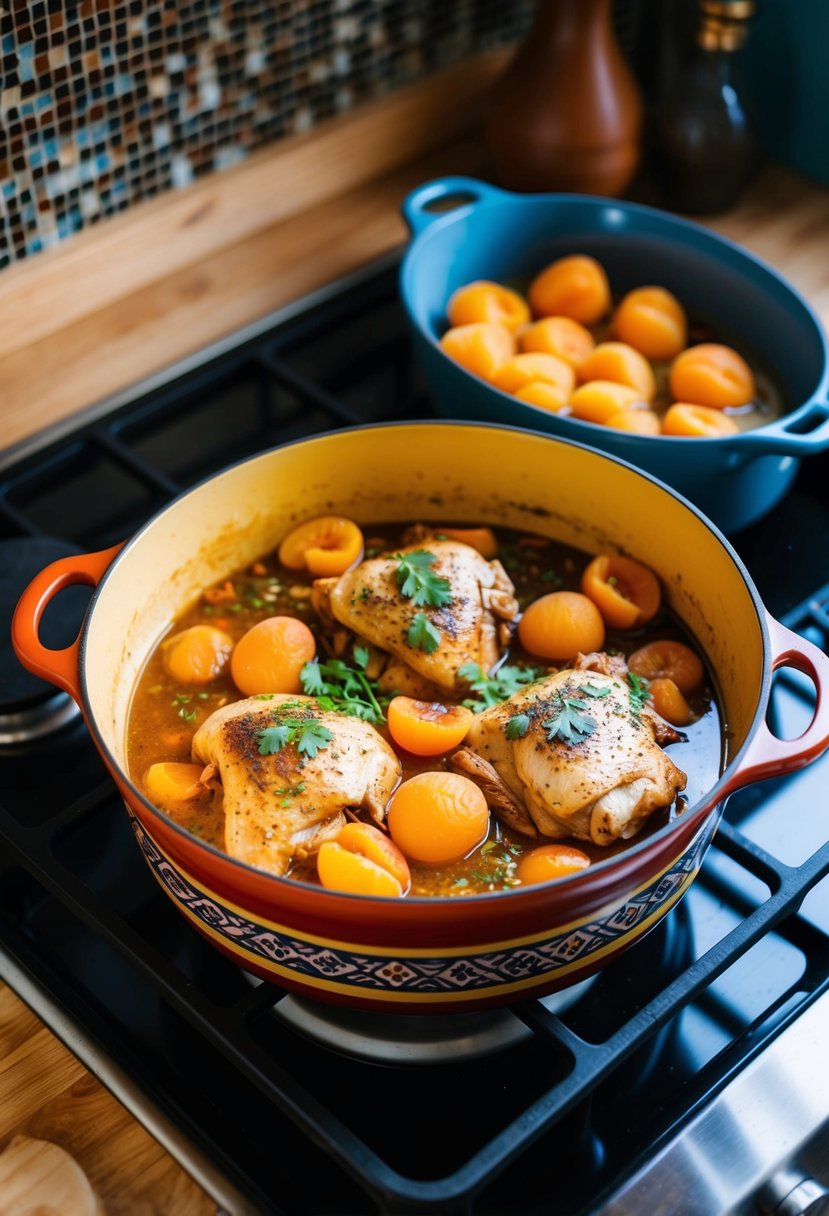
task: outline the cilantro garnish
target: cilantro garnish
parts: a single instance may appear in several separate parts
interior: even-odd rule
[[[191,694],[179,693],[175,694],[171,704],[174,708],[178,707],[177,712],[178,716],[183,720],[187,722],[194,722],[198,716],[195,708],[185,708],[192,699]]]
[[[320,749],[324,749],[333,737],[332,732],[314,718],[288,718],[276,725],[259,730],[256,735],[260,755],[272,755],[293,744],[301,755],[314,759]]]
[[[584,697],[601,698],[610,694],[611,688],[586,684],[577,688],[575,693],[568,695],[557,692],[551,702],[556,711],[553,717],[543,720],[541,724],[550,743],[559,738],[568,743],[574,742],[593,733],[597,725],[595,718],[585,712],[590,707]]]
[[[447,578],[434,574],[431,569],[437,560],[434,555],[425,550],[417,550],[407,554],[398,553],[393,556],[397,562],[396,578],[402,595],[411,599],[416,606],[444,607],[452,601],[451,583]]]
[[[470,873],[477,882],[484,884],[491,890],[521,885],[516,873],[517,858],[521,850],[505,841],[489,840],[482,845],[477,861],[477,868]]]
[[[440,634],[438,630],[423,613],[417,613],[409,626],[406,637],[408,645],[413,648],[423,650],[426,654],[431,654],[438,648],[440,641]]]
[[[513,741],[523,738],[528,732],[531,720],[529,714],[517,714],[508,719],[504,724],[503,731],[505,736],[508,740]]]
[[[293,786],[279,788],[274,791],[276,796],[280,798],[280,807],[286,807],[291,804],[291,799],[304,792],[306,785],[305,781],[301,781]]]
[[[634,673],[628,671],[629,693],[629,701],[631,714],[634,720],[638,721],[641,712],[650,697],[647,682]]]
[[[525,668],[514,665],[504,665],[492,676],[486,675],[477,663],[466,663],[459,668],[458,675],[463,679],[469,682],[471,691],[479,695],[474,698],[469,698],[463,701],[463,705],[477,713],[500,703],[519,691],[523,687],[539,678],[541,673],[533,668]]]
[[[280,751],[292,741],[298,728],[287,723],[265,728],[257,732],[258,750],[261,755],[270,755]]]
[[[377,698],[372,682],[364,672],[371,654],[366,647],[355,646],[353,652],[356,668],[337,658],[326,662],[312,660],[304,664],[300,672],[300,680],[305,693],[316,698],[322,709],[337,711],[377,725],[382,725],[385,721],[383,710]]]

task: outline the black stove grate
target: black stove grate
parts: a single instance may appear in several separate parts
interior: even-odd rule
[[[672,915],[604,972],[570,1008],[556,1015],[534,999],[511,1010],[527,1030],[515,1044],[488,1055],[407,1067],[351,1059],[310,1041],[273,1013],[283,995],[273,985],[254,986],[194,933],[158,890],[136,847],[122,806],[82,724],[77,721],[53,740],[0,753],[0,938],[7,952],[218,1166],[258,1211],[283,1214],[523,1213],[594,1211],[608,1193],[826,989],[829,965],[829,851],[820,814],[829,760],[734,795],[698,878]],[[0,539],[48,536],[88,549],[102,549],[129,535],[174,495],[236,459],[302,436],[358,423],[428,417],[432,412],[417,376],[396,291],[396,267],[386,263],[280,317],[262,331],[151,388],[144,387],[50,444],[19,454],[0,473]],[[829,521],[817,469],[804,469],[794,490],[772,520],[734,540],[771,611],[826,650],[829,637],[829,563],[820,571],[796,523],[802,515]],[[783,725],[807,721],[814,699],[810,683],[788,670],[775,677],[774,710]],[[783,563],[769,542],[786,537]]]

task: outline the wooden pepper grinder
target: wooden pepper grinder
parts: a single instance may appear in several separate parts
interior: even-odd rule
[[[613,32],[611,0],[539,0],[532,27],[505,73],[495,85],[484,120],[485,138],[496,180],[505,188],[523,192],[567,191],[618,196],[630,182],[641,159],[643,104],[638,84],[622,54]]]

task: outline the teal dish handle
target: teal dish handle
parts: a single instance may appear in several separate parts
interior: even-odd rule
[[[829,403],[812,400],[774,422],[756,429],[743,432],[739,438],[738,445],[743,452],[753,455],[762,453],[775,454],[807,455],[829,449]]]
[[[433,224],[449,214],[456,216],[459,209],[472,207],[487,201],[498,201],[508,197],[506,192],[477,179],[463,176],[450,176],[428,182],[416,188],[404,200],[401,207],[403,217],[413,236],[417,236]]]

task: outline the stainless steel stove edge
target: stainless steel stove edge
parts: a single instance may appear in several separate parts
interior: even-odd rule
[[[792,1190],[809,1172],[810,1161],[829,1136],[829,991],[816,1000],[661,1149],[594,1212],[593,1216],[625,1216],[646,1211],[654,1216],[744,1216],[765,1212],[791,1216],[826,1209],[808,1206],[829,1192],[818,1179],[802,1191],[802,1202]]]

